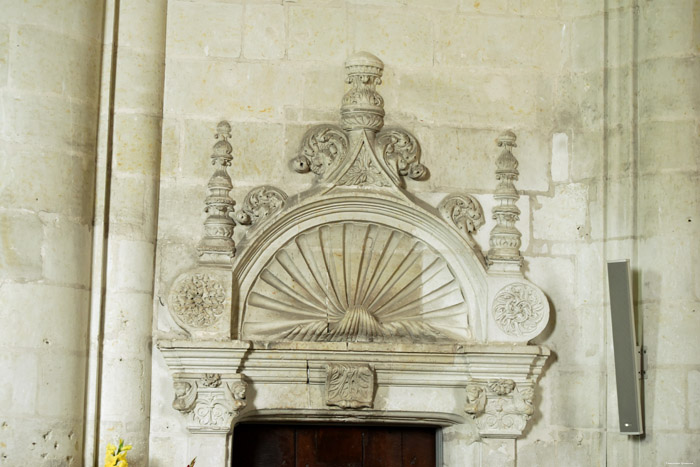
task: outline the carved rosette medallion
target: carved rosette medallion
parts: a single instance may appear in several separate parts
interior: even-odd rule
[[[176,375],[174,378],[175,398],[172,405],[176,409],[188,417],[188,429],[193,432],[208,433],[228,433],[232,428],[234,419],[246,405],[246,383],[242,380],[240,375],[224,376],[217,374],[207,374],[199,378],[195,375]]]
[[[286,192],[272,186],[261,186],[253,189],[245,197],[242,208],[236,214],[236,220],[243,225],[249,225],[258,223],[266,217],[270,216],[281,210],[285,205],[287,198]]]
[[[343,408],[355,408],[372,407],[373,403],[374,387],[374,382],[375,378],[373,369],[369,365],[365,364],[333,363],[327,365],[326,390],[326,404],[330,406],[337,406]]]
[[[520,336],[534,334],[542,322],[547,312],[546,298],[540,290],[526,283],[514,283],[502,288],[495,296],[492,309],[493,317],[500,330],[511,336]]]
[[[181,325],[187,328],[205,328],[213,326],[220,318],[225,310],[226,292],[223,284],[211,275],[206,273],[196,272],[198,273],[188,273],[181,276],[172,287],[169,298],[170,311],[174,319]]]

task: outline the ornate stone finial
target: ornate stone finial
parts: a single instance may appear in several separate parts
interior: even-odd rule
[[[346,62],[347,77],[346,82],[352,86],[342,99],[341,116],[343,129],[347,131],[354,130],[370,130],[376,132],[382,128],[384,121],[384,100],[376,90],[376,86],[381,84],[381,78],[384,66],[383,62],[375,56],[367,52],[359,52],[352,55]]]
[[[497,203],[492,212],[496,225],[492,230],[490,234],[488,261],[489,266],[506,271],[519,271],[522,265],[522,257],[519,250],[521,243],[521,234],[515,226],[515,222],[519,219],[520,211],[516,205],[519,195],[514,185],[514,181],[518,179],[518,162],[512,153],[512,148],[516,146],[516,135],[510,131],[506,131],[498,137],[498,146],[504,148],[496,161],[496,178],[498,183],[494,197]]]
[[[217,126],[217,132],[215,137],[218,141],[214,144],[214,151],[211,157],[212,163],[216,168],[208,184],[209,193],[205,201],[206,206],[205,211],[208,215],[204,223],[205,235],[197,246],[200,254],[200,262],[227,263],[235,252],[235,244],[232,238],[235,224],[230,215],[234,210],[235,201],[230,197],[229,193],[233,187],[230,177],[227,172],[227,167],[231,165],[232,157],[232,148],[228,140],[231,136],[231,125],[227,122],[222,120]]]

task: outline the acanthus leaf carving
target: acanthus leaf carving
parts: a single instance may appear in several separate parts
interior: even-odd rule
[[[182,326],[186,328],[195,328],[199,329],[211,327],[217,323],[225,311],[225,304],[227,296],[225,286],[212,275],[204,272],[193,272],[184,274],[174,283],[169,296],[169,308],[174,319]]]
[[[278,188],[266,185],[255,188],[248,193],[245,198],[242,207],[236,214],[236,218],[237,222],[243,225],[253,225],[283,209],[286,203],[287,197],[286,193]]]
[[[547,303],[543,293],[537,288],[525,283],[512,283],[502,288],[495,296],[492,307],[493,318],[501,331],[510,336],[527,336],[536,334],[547,314]]]
[[[378,133],[376,140],[377,152],[381,154],[386,162],[397,171],[400,176],[407,176],[412,179],[419,180],[423,178],[427,173],[426,167],[420,162],[421,150],[419,143],[413,135],[402,129],[391,129],[387,128]]]
[[[484,225],[485,219],[482,207],[476,198],[468,194],[451,194],[444,198],[438,205],[438,209],[443,218],[453,223],[462,234],[472,248],[477,248],[477,245],[473,238],[480,227]]]
[[[347,135],[337,126],[324,124],[312,128],[307,132],[303,138],[300,153],[292,162],[295,171],[302,173],[312,172],[320,177],[327,175],[331,169],[341,163],[346,157],[349,143]]]
[[[373,406],[374,384],[375,377],[373,369],[367,364],[333,363],[329,363],[326,369],[327,374],[326,381],[326,404],[337,406],[343,408],[368,408]]]

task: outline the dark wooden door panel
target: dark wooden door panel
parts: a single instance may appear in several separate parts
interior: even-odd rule
[[[234,434],[232,467],[239,467],[436,467],[435,428],[415,428],[364,426],[252,425],[243,425],[236,426]]]

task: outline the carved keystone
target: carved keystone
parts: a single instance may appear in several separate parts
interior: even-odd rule
[[[327,365],[326,390],[326,404],[337,406],[343,408],[353,408],[372,407],[373,403],[375,374],[371,367],[366,364],[332,363]]]

